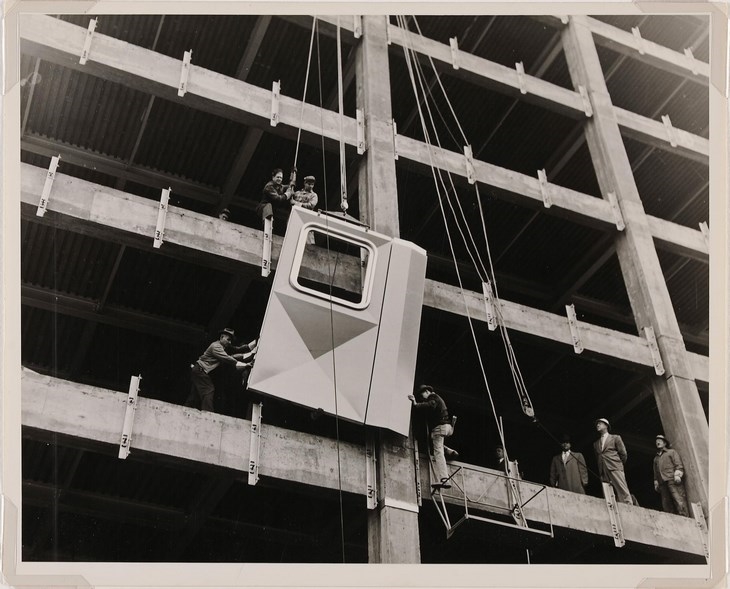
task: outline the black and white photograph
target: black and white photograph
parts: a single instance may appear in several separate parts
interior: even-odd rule
[[[727,17],[709,3],[595,6],[588,4],[507,12],[484,5],[327,6],[242,3],[62,3],[21,1],[6,9],[3,105],[2,222],[3,575],[9,586],[198,586],[333,585],[370,586],[592,586],[600,570],[603,586],[635,586],[644,578],[697,583],[724,579],[726,477]]]

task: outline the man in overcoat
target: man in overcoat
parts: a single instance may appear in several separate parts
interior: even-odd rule
[[[588,474],[585,459],[581,452],[572,452],[570,438],[566,433],[561,437],[561,453],[553,457],[550,469],[550,485],[561,489],[577,493],[585,494],[585,488],[588,483]]]
[[[600,436],[594,443],[594,449],[598,465],[598,473],[602,482],[607,482],[611,484],[619,502],[633,504],[626,480],[624,466],[627,460],[627,452],[624,444],[620,436],[609,433],[610,424],[606,418],[598,418],[595,423],[596,429]]]

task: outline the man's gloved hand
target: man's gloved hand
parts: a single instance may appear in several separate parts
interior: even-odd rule
[[[659,484],[655,479],[654,484],[654,489],[657,493],[659,490]]]
[[[681,471],[675,471],[674,474],[674,480],[675,484],[679,484],[681,483],[682,473]]]

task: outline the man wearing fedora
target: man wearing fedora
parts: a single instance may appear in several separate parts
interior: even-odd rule
[[[561,438],[561,453],[553,457],[550,469],[550,485],[571,492],[585,494],[585,489],[588,483],[588,474],[585,460],[581,452],[572,452],[570,438],[566,433]]]
[[[417,401],[415,395],[407,395],[413,404],[414,410],[426,412],[426,417],[432,443],[435,480],[431,485],[432,489],[450,488],[449,475],[446,463],[446,453],[451,458],[458,458],[458,452],[445,446],[444,442],[446,437],[450,437],[454,431],[453,425],[455,418],[450,417],[445,402],[433,389],[430,385],[421,385],[417,394],[421,400]]]
[[[626,480],[624,468],[627,458],[627,452],[624,444],[620,436],[609,433],[610,427],[609,421],[604,418],[598,418],[595,423],[596,429],[600,436],[594,443],[594,449],[598,465],[598,473],[602,482],[609,482],[615,491],[618,502],[633,504]]]
[[[218,367],[222,362],[233,366],[239,370],[245,369],[247,365],[246,361],[254,355],[256,350],[256,340],[241,346],[233,346],[234,330],[227,328],[219,332],[219,339],[211,343],[202,355],[191,366],[191,388],[190,393],[185,403],[186,407],[192,407],[199,401],[203,411],[214,411],[214,399],[215,387],[209,374]]]
[[[657,453],[653,461],[654,485],[655,491],[660,492],[663,511],[689,517],[689,512],[683,478],[684,474],[684,467],[680,456],[675,450],[670,448],[669,440],[662,434],[656,436],[655,441]]]

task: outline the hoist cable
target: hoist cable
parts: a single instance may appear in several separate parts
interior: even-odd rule
[[[345,547],[342,481],[340,445],[339,422],[337,395],[336,360],[335,355],[334,316],[332,297],[332,285],[334,281],[334,271],[329,286],[330,332],[332,351],[333,387],[335,410],[335,424],[337,459],[340,535],[342,562],[346,563]],[[325,210],[328,210],[327,180],[326,169],[326,155],[324,141],[324,114],[322,88],[321,57],[319,39],[319,29],[317,24],[317,49],[318,81],[321,131],[321,147],[324,183],[323,192]],[[326,242],[328,263],[331,257],[330,252],[329,234],[326,235]],[[329,226],[329,218],[326,214],[324,218],[325,226]]]
[[[429,161],[436,186],[436,191],[439,205],[444,223],[447,238],[454,262],[457,277],[464,304],[469,326],[475,345],[478,361],[499,435],[506,450],[502,428],[499,421],[483,363],[467,302],[460,273],[456,259],[454,247],[437,179],[436,168],[433,161],[433,153],[428,130],[424,116],[418,97],[417,86],[411,61],[412,57],[409,51],[413,51],[404,43],[405,59],[415,96],[419,116],[425,140],[428,146]],[[429,112],[430,119],[430,110],[426,102],[426,108]],[[399,21],[402,21],[402,17],[398,16]]]
[[[347,187],[345,157],[345,151],[344,132],[343,128],[344,122],[344,98],[343,83],[342,60],[341,31],[339,17],[338,15],[337,20],[336,49],[337,53],[338,94],[339,122],[339,140],[340,174],[341,206],[343,214],[348,210],[347,194]]]
[[[313,18],[312,30],[310,38],[309,51],[308,55],[304,86],[300,112],[300,121],[297,136],[294,160],[293,168],[296,170],[297,166],[298,157],[303,120],[304,110],[309,78],[315,32],[317,29],[317,18],[315,15]]]

